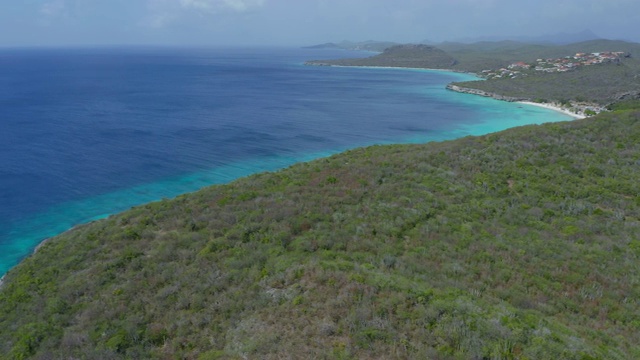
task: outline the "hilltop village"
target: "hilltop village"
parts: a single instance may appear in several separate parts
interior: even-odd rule
[[[626,57],[630,57],[629,53],[619,51],[615,52],[575,53],[575,55],[552,59],[538,59],[533,63],[519,62],[513,63],[505,68],[501,68],[497,70],[483,70],[478,74],[486,79],[517,78],[527,76],[531,71],[551,73],[564,72],[572,71],[582,66],[587,66],[608,63],[620,63],[621,58]]]

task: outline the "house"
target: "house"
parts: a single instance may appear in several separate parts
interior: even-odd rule
[[[526,69],[530,68],[530,65],[524,62],[520,61],[512,64],[508,66],[509,69],[520,68]]]

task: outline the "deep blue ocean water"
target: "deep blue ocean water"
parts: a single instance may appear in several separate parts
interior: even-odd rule
[[[258,171],[273,170],[359,146],[399,142],[423,142],[483,134],[525,124],[570,120],[566,115],[544,109],[447,91],[447,82],[474,79],[470,75],[439,71],[303,66],[304,60],[368,56],[372,54],[337,50],[271,49],[86,48],[82,49],[0,49],[0,276],[31,252],[38,243],[77,224],[100,218],[139,204],[196,190],[210,184],[223,183]]]

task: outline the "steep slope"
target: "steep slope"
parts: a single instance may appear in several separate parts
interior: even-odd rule
[[[51,240],[7,274],[0,296],[0,358],[78,358],[101,359],[140,358],[234,359],[247,358],[373,358],[640,359],[640,313],[638,309],[640,269],[640,111],[629,110],[572,122],[522,127],[490,135],[440,143],[367,147],[271,173],[264,173],[169,200],[153,203],[77,228]]]

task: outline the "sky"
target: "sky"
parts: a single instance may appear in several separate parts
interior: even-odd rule
[[[589,29],[602,38],[640,41],[640,1],[636,0],[343,0],[0,0],[0,46],[145,45],[202,45],[207,46],[252,45],[310,45],[327,42],[376,40],[407,43],[428,40],[434,42],[491,37],[536,36],[561,33],[576,33]]]

